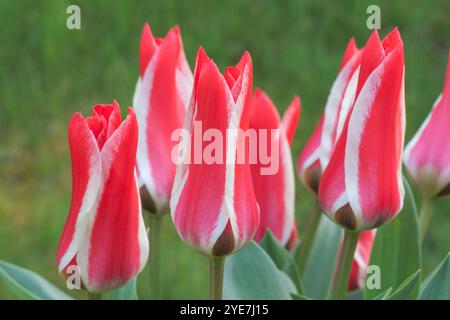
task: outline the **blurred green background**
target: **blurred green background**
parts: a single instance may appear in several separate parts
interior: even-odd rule
[[[296,93],[302,97],[303,112],[293,149],[294,160],[311,133],[323,110],[330,87],[335,78],[343,51],[349,38],[353,35],[361,47],[370,33],[366,26],[368,4],[378,4],[381,9],[381,36],[398,26],[404,39],[406,59],[407,142],[418,128],[443,86],[447,54],[450,44],[450,1],[306,1],[296,0],[275,2],[271,0],[249,1],[62,1],[0,1],[0,64],[0,258],[34,270],[62,288],[65,284],[59,278],[55,265],[56,246],[70,205],[71,179],[70,160],[66,132],[70,114],[81,110],[87,115],[95,103],[111,103],[116,98],[124,110],[131,103],[139,68],[139,41],[143,24],[148,21],[156,35],[161,36],[174,24],[180,25],[187,56],[191,66],[198,46],[202,45],[221,68],[235,63],[246,48],[251,53],[254,64],[254,84],[265,89],[282,112]],[[163,298],[207,298],[207,259],[182,243],[172,226],[170,217],[166,216],[163,235]],[[450,198],[439,201],[425,245],[424,268],[426,273],[443,258],[450,248]],[[297,180],[297,210],[300,233],[303,227],[303,217],[314,201]],[[81,9],[81,30],[67,30],[66,24],[68,4],[78,4]],[[143,270],[139,287],[141,297],[148,297],[148,270]],[[12,297],[0,283],[0,299]],[[77,297],[84,297],[84,293],[76,293]]]

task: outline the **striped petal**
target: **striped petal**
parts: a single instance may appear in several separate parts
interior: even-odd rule
[[[184,161],[178,165],[170,203],[172,217],[178,232],[183,240],[204,253],[211,255],[225,255],[237,250],[254,236],[259,217],[248,163],[240,164],[236,163],[237,135],[227,134],[227,129],[246,129],[248,125],[248,109],[247,102],[252,86],[252,69],[250,57],[246,52],[239,64],[226,72],[226,77],[222,76],[214,63],[206,54],[201,47],[197,55],[194,77],[194,88],[183,128],[189,132],[189,137],[181,141],[179,149],[185,156]],[[213,162],[207,162],[204,156],[211,143],[216,143],[218,155]],[[207,136],[211,133],[206,142],[202,140],[202,133]]]
[[[432,110],[419,130],[407,146],[405,150],[404,161],[408,171],[421,190],[425,195],[430,197],[447,195],[450,191],[450,144],[448,141],[448,126],[450,119],[450,52],[449,52],[446,76],[443,93],[438,98],[434,104]]]
[[[261,144],[267,146],[267,154],[273,156],[277,156],[278,168],[273,174],[264,174],[262,168],[268,165],[261,163],[261,158],[258,158],[258,163],[251,165],[252,176],[256,199],[260,208],[260,222],[258,230],[255,236],[255,241],[260,241],[263,237],[266,231],[270,230],[283,246],[287,246],[289,242],[295,243],[297,232],[294,214],[295,192],[295,185],[292,158],[289,146],[287,131],[284,125],[288,126],[291,131],[291,135],[294,135],[298,121],[300,110],[299,99],[295,99],[284,115],[282,125],[277,110],[273,103],[267,95],[259,89],[256,89],[252,100],[252,110],[250,124],[250,128],[258,131],[263,130],[267,132],[266,136],[258,135],[258,147],[261,148]],[[273,147],[278,148],[277,152],[274,152]],[[258,155],[262,151],[258,151]]]
[[[137,146],[138,127],[134,111],[130,108],[128,116],[106,142],[101,152],[102,176],[102,184],[97,198],[97,202],[85,219],[85,233],[78,250],[77,258],[84,284],[90,291],[101,292],[122,286],[138,274],[147,260],[149,248],[147,236],[140,209],[140,202],[135,171],[135,157]]]
[[[139,124],[139,139],[137,160],[139,179],[145,187],[155,205],[158,212],[164,210],[168,204],[175,174],[175,165],[171,160],[171,151],[177,145],[170,139],[173,131],[182,127],[187,105],[192,88],[192,75],[185,58],[179,28],[175,27],[170,30],[164,39],[157,41],[152,40],[145,27],[141,42],[141,66],[146,65],[145,70],[138,80],[133,100]]]
[[[357,97],[353,106],[350,110],[329,163],[322,177],[319,193],[319,200],[324,210],[333,220],[347,228],[354,230],[365,230],[373,228],[392,219],[402,207],[404,191],[401,176],[401,159],[405,127],[403,46],[400,38],[395,36],[395,29],[393,35],[388,36],[389,50],[385,50],[375,31],[364,48],[356,93]],[[391,47],[396,40],[396,47]]]
[[[61,274],[72,262],[76,265],[76,258],[74,262],[80,243],[85,234],[85,228],[84,221],[89,213],[95,205],[98,193],[100,192],[101,182],[101,158],[99,149],[94,135],[87,123],[80,113],[77,113],[72,116],[69,126],[68,135],[72,166],[72,195],[69,213],[58,245],[57,258],[57,264],[58,270]]]

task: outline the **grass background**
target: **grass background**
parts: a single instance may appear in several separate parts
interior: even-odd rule
[[[250,1],[84,1],[45,0],[0,1],[0,63],[0,258],[34,270],[62,288],[65,284],[59,278],[55,265],[56,246],[70,205],[71,172],[66,130],[71,114],[79,110],[88,114],[95,103],[110,103],[116,98],[124,110],[131,102],[138,73],[140,33],[145,20],[150,23],[155,34],[161,36],[174,24],[180,24],[187,56],[191,66],[198,46],[202,45],[221,68],[235,63],[246,48],[251,53],[254,64],[254,84],[264,88],[282,112],[295,94],[301,95],[304,110],[293,148],[295,160],[319,118],[348,40],[353,35],[361,47],[371,32],[366,27],[366,9],[369,4],[378,4],[381,9],[382,37],[395,26],[399,27],[405,43],[406,73],[407,140],[411,138],[427,114],[443,86],[447,54],[450,44],[450,1],[440,1],[306,1],[296,0],[275,2],[270,0]],[[183,244],[172,227],[170,217],[165,218],[163,237],[163,298],[207,298],[207,259]],[[425,245],[424,266],[426,273],[443,258],[450,248],[450,200],[446,198],[439,201]],[[313,197],[299,184],[297,178],[297,196],[296,207],[300,232],[303,227],[303,216],[313,202]],[[81,30],[68,30],[65,25],[67,16],[66,9],[69,4],[78,4],[81,8]],[[141,274],[139,290],[142,297],[147,297],[148,269]],[[12,297],[0,283],[0,299]]]

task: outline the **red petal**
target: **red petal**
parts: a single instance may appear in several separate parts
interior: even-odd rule
[[[103,190],[98,203],[89,232],[83,240],[77,257],[82,272],[87,274],[86,286],[92,291],[97,292],[119,287],[133,278],[141,269],[148,253],[148,245],[146,237],[142,230],[140,206],[140,202],[135,173],[135,158],[137,146],[138,130],[135,112],[130,108],[129,115],[106,143],[101,153],[102,161]]]
[[[282,122],[290,145],[292,143],[294,139],[296,130],[300,119],[301,109],[301,103],[300,98],[296,95],[289,106],[285,112],[283,116]]]
[[[191,141],[190,145],[191,155],[191,164],[186,164],[186,174],[185,179],[180,186],[175,185],[174,190],[179,189],[179,195],[176,191],[172,195],[171,206],[173,219],[177,229],[182,238],[195,247],[209,254],[228,222],[228,218],[222,210],[225,188],[225,177],[226,167],[225,163],[226,147],[226,131],[228,123],[228,108],[227,104],[228,94],[228,87],[217,67],[210,59],[209,62],[203,50],[199,50],[195,75],[196,82],[195,89],[195,95],[196,99],[191,106],[196,108],[193,112],[196,121],[201,121],[203,134],[210,128],[218,129],[224,139],[223,143],[218,144],[223,148],[222,163],[203,164],[203,149],[211,142],[204,142],[197,147],[197,143],[202,137],[196,136],[193,122],[187,127],[191,129]],[[200,164],[194,164],[196,156],[201,156]]]
[[[340,72],[342,69],[345,65],[359,50],[356,45],[355,40],[352,36],[348,43],[342,59],[341,62],[339,69]]]
[[[146,69],[149,63],[158,47],[157,41],[154,38],[148,23],[145,23],[143,28],[140,45],[140,76],[143,77]]]
[[[71,155],[72,169],[72,192],[70,210],[58,245],[57,258],[58,269],[61,272],[75,256],[78,249],[79,236],[75,238],[75,233],[83,234],[83,230],[79,230],[80,224],[77,227],[78,220],[84,218],[94,205],[97,194],[99,191],[101,169],[100,160],[100,153],[94,136],[79,112],[72,116],[69,126],[68,133],[68,137]]]
[[[403,187],[401,175],[401,160],[404,136],[404,87],[403,82],[404,68],[403,48],[401,44],[395,48],[369,77],[355,103],[353,112],[350,120],[345,164],[347,191],[351,206],[356,214],[361,214],[366,228],[372,228],[392,219],[402,206],[403,200]]]

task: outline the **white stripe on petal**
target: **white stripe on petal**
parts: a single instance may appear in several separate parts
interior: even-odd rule
[[[359,175],[359,152],[361,137],[364,132],[366,121],[370,114],[373,107],[373,103],[378,92],[378,89],[381,83],[381,77],[384,71],[384,63],[382,63],[370,74],[360,92],[355,102],[352,113],[350,117],[347,135],[347,142],[345,150],[345,157],[344,161],[345,171],[345,180],[346,190],[350,205],[356,217],[360,219],[362,214],[359,193],[358,179]]]
[[[338,123],[342,98],[345,92],[350,77],[352,76],[351,71],[358,57],[356,53],[345,65],[341,70],[333,84],[325,107],[323,124],[320,147],[321,146],[320,160],[322,169],[326,167],[330,159],[332,150],[334,143],[332,137]]]
[[[89,144],[91,148],[90,152],[92,155],[89,166],[89,179],[78,215],[72,240],[66,251],[59,262],[58,271],[62,272],[64,269],[76,255],[79,249],[80,243],[85,236],[85,231],[86,225],[85,221],[88,214],[96,204],[101,187],[101,175],[102,167],[100,153],[95,139],[91,132],[89,139],[91,140]]]

